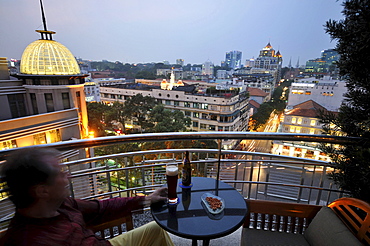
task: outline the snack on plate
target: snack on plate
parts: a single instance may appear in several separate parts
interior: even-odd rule
[[[211,208],[211,209],[215,210],[221,208],[222,206],[222,201],[216,198],[212,197],[206,197],[206,201],[207,201]]]

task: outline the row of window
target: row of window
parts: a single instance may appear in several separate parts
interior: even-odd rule
[[[312,134],[321,134],[321,130],[319,129],[311,128],[307,128],[292,126],[288,127],[285,127],[285,131],[288,132],[295,133]]]
[[[217,128],[217,131],[233,131],[233,127],[231,126],[221,126],[209,125],[201,123],[194,121],[192,123],[193,128],[199,128],[199,130],[205,130],[216,131]]]
[[[218,110],[218,106],[212,105],[206,104],[208,103],[187,102],[183,102],[183,107],[192,108],[194,108],[206,110]],[[102,93],[102,98],[118,99],[122,100],[122,99],[126,100],[132,96],[119,95],[113,94]],[[180,106],[180,101],[175,101],[158,99],[156,101],[163,104],[167,105]],[[234,110],[240,105],[238,104],[234,105],[228,106],[220,106],[220,111],[223,112],[230,112]]]
[[[315,120],[311,119],[311,120],[304,118],[300,118],[292,117],[291,119],[291,123],[293,124],[297,124],[301,125],[301,124],[305,125],[316,126],[314,125],[319,126],[320,124],[321,123],[317,120]],[[289,123],[289,118],[287,119],[288,121]]]
[[[41,144],[52,143],[61,141],[61,137],[59,129],[54,129],[56,130],[51,130],[49,131],[36,134],[33,135],[33,145],[37,145]],[[6,141],[0,142],[0,150],[4,150],[8,149],[17,148],[18,146],[16,140],[10,140]]]

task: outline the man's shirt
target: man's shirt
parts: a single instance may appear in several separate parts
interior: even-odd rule
[[[105,245],[111,245],[108,241],[95,235],[93,231],[87,228],[87,225],[96,225],[116,218],[120,216],[127,216],[132,210],[141,209],[145,197],[134,197],[130,198],[117,198],[106,200],[96,201],[98,200],[87,201],[70,198],[66,198],[58,210],[59,215],[51,218],[34,218],[26,217],[16,213],[9,226],[7,233],[1,241],[1,245],[74,245],[78,246]]]

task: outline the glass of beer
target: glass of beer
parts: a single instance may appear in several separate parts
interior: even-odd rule
[[[178,165],[176,164],[167,164],[166,167],[166,173],[168,190],[168,194],[169,204],[176,204],[178,201],[177,192],[176,194],[178,179]]]

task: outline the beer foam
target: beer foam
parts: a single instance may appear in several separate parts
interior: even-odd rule
[[[166,175],[171,176],[179,175],[178,174],[178,167],[174,165],[170,165],[166,167]]]

